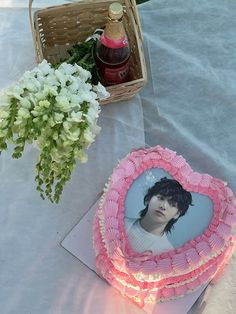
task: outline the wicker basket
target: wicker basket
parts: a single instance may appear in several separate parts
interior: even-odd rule
[[[100,0],[84,1],[45,8],[36,11],[33,19],[32,12],[32,6],[33,0],[29,0],[29,14],[37,62],[41,62],[44,59],[53,64],[59,62],[61,58],[68,58],[67,49],[76,42],[84,40],[93,33],[95,29],[104,27],[106,23],[109,5],[115,1]],[[142,44],[142,35],[139,18],[136,5],[135,0],[118,0],[124,7],[124,23],[129,40],[131,49],[130,66],[130,72],[131,80],[125,83],[107,87],[107,89],[110,93],[110,97],[100,104],[107,104],[116,101],[126,100],[132,98],[145,84],[147,79],[146,68]]]

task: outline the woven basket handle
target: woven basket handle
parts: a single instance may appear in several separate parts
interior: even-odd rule
[[[35,38],[35,31],[33,19],[32,14],[32,6],[33,0],[29,0],[29,17],[31,28],[32,33],[34,40]]]
[[[129,0],[130,2],[131,9],[133,13],[136,25],[137,25],[138,31],[139,36],[142,41],[143,41],[143,34],[141,30],[141,25],[139,16],[137,8],[136,1],[134,0]]]
[[[32,14],[32,6],[33,0],[29,0],[29,17],[31,29],[33,41],[35,49],[36,60],[39,62],[38,47],[37,41],[36,38],[36,34],[35,27]]]

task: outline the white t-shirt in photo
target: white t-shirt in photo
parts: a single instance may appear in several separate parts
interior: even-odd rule
[[[141,253],[148,250],[153,252],[153,254],[158,254],[173,249],[173,247],[167,238],[165,233],[161,236],[155,235],[146,231],[140,224],[140,219],[126,218],[125,219],[125,224],[126,230],[131,246],[136,252]]]

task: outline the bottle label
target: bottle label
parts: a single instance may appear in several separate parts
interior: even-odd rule
[[[113,68],[106,67],[104,72],[104,76],[105,82],[109,85],[122,83],[127,82],[129,69],[129,62],[126,62],[126,63],[119,67]]]
[[[125,36],[121,38],[116,40],[108,38],[104,33],[104,31],[100,38],[101,43],[105,46],[109,48],[120,48],[128,46],[128,40],[126,34]]]

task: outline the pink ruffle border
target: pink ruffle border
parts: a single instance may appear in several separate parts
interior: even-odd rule
[[[159,146],[136,150],[127,155],[114,170],[105,189],[95,215],[94,230],[94,246],[96,253],[96,264],[98,272],[114,287],[141,307],[146,303],[151,303],[180,297],[196,289],[203,284],[219,276],[227,262],[233,253],[235,246],[236,238],[233,230],[236,224],[236,202],[233,193],[224,182],[209,175],[194,172],[184,158],[173,151]],[[203,234],[187,242],[181,247],[158,255],[154,255],[147,252],[140,254],[133,250],[127,238],[124,221],[125,198],[132,183],[145,171],[152,168],[162,168],[177,180],[186,190],[203,194],[211,198],[214,206],[214,212],[210,223]]]

